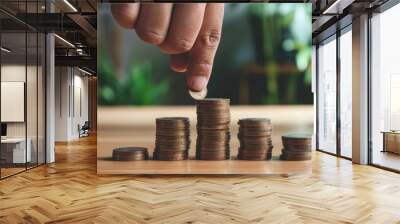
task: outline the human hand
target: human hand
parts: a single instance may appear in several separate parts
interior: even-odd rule
[[[142,40],[148,43],[158,46],[162,52],[170,55],[171,63],[171,68],[178,73],[187,72],[186,78],[188,88],[194,91],[200,91],[207,86],[208,81],[211,74],[214,57],[220,41],[224,10],[224,3],[218,3],[125,3],[123,4],[112,4],[111,9],[112,13],[118,24],[125,28],[134,29]]]

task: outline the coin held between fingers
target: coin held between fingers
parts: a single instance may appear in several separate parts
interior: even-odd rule
[[[189,88],[188,90],[189,94],[192,98],[196,100],[200,100],[204,99],[207,95],[208,89],[207,91],[207,87],[205,87],[200,91],[198,92],[190,90]]]

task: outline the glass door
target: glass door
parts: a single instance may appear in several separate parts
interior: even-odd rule
[[[400,3],[391,8],[378,14],[374,14],[371,20],[372,37],[371,38],[371,56],[372,64],[370,90],[371,92],[370,105],[370,136],[372,143],[372,147],[370,151],[371,160],[372,164],[383,167],[395,170],[400,171],[400,102],[399,98],[400,94],[400,64],[398,58],[398,52],[400,52],[400,45],[398,41],[400,38],[400,32],[393,27],[397,27],[400,20]]]
[[[34,28],[20,21],[14,19],[13,17],[0,12],[0,17],[7,18],[8,23],[0,23],[0,45],[1,49],[0,64],[0,96],[0,112],[1,133],[0,156],[0,179],[4,178],[37,166],[38,165],[45,163],[45,94],[46,90],[45,79],[45,60],[46,56],[45,47],[46,42],[45,35]],[[21,0],[17,5],[20,12],[35,13],[43,12],[44,1],[22,2]],[[12,1],[0,3],[0,7],[5,6],[16,5]]]
[[[26,63],[27,59],[27,50],[26,46],[27,40],[26,31],[21,32],[3,32],[1,35],[1,47],[8,50],[2,50],[1,63],[1,122],[2,126],[1,149],[1,174],[3,178],[26,170],[26,162],[29,162],[31,158],[31,151],[26,151],[27,147],[26,102],[26,91],[27,69]]]
[[[320,44],[318,48],[318,93],[318,150],[324,151],[330,153],[336,154],[337,147],[336,142],[337,123],[336,122],[336,94],[337,96],[336,85],[337,70],[336,61],[337,61],[336,54],[337,51],[336,46],[336,36],[333,36],[324,43]]]
[[[29,160],[27,161],[27,165],[28,169],[37,166],[38,162],[38,141],[37,137],[38,131],[37,127],[38,121],[38,85],[38,65],[37,67],[38,59],[38,51],[37,47],[38,43],[38,36],[36,32],[29,30],[27,34],[27,50],[28,54],[27,61],[27,95],[26,99],[27,107],[27,150],[29,153]]]

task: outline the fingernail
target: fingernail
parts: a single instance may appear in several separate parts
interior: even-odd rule
[[[187,71],[187,67],[183,65],[179,65],[171,63],[171,66],[170,66],[173,71],[180,73],[186,72]]]
[[[197,91],[201,91],[207,84],[207,78],[203,76],[191,76],[189,85],[190,84],[189,88],[192,90]]]

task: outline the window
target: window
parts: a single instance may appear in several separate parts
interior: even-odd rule
[[[352,38],[351,25],[348,31],[344,33],[340,36],[340,154],[345,157],[352,158]]]
[[[400,170],[400,105],[399,101],[400,91],[400,64],[398,58],[398,52],[400,52],[400,46],[398,42],[400,38],[400,31],[394,27],[398,27],[398,21],[400,21],[400,5],[397,5],[379,14],[374,15],[371,19],[371,27],[372,31],[371,44],[371,69],[371,109],[370,114],[371,124],[372,156],[371,154],[373,164],[397,170]]]
[[[318,121],[318,149],[324,151],[332,153],[336,153],[336,81],[337,72],[336,71],[336,40],[334,36],[330,41],[319,46],[318,51]]]

